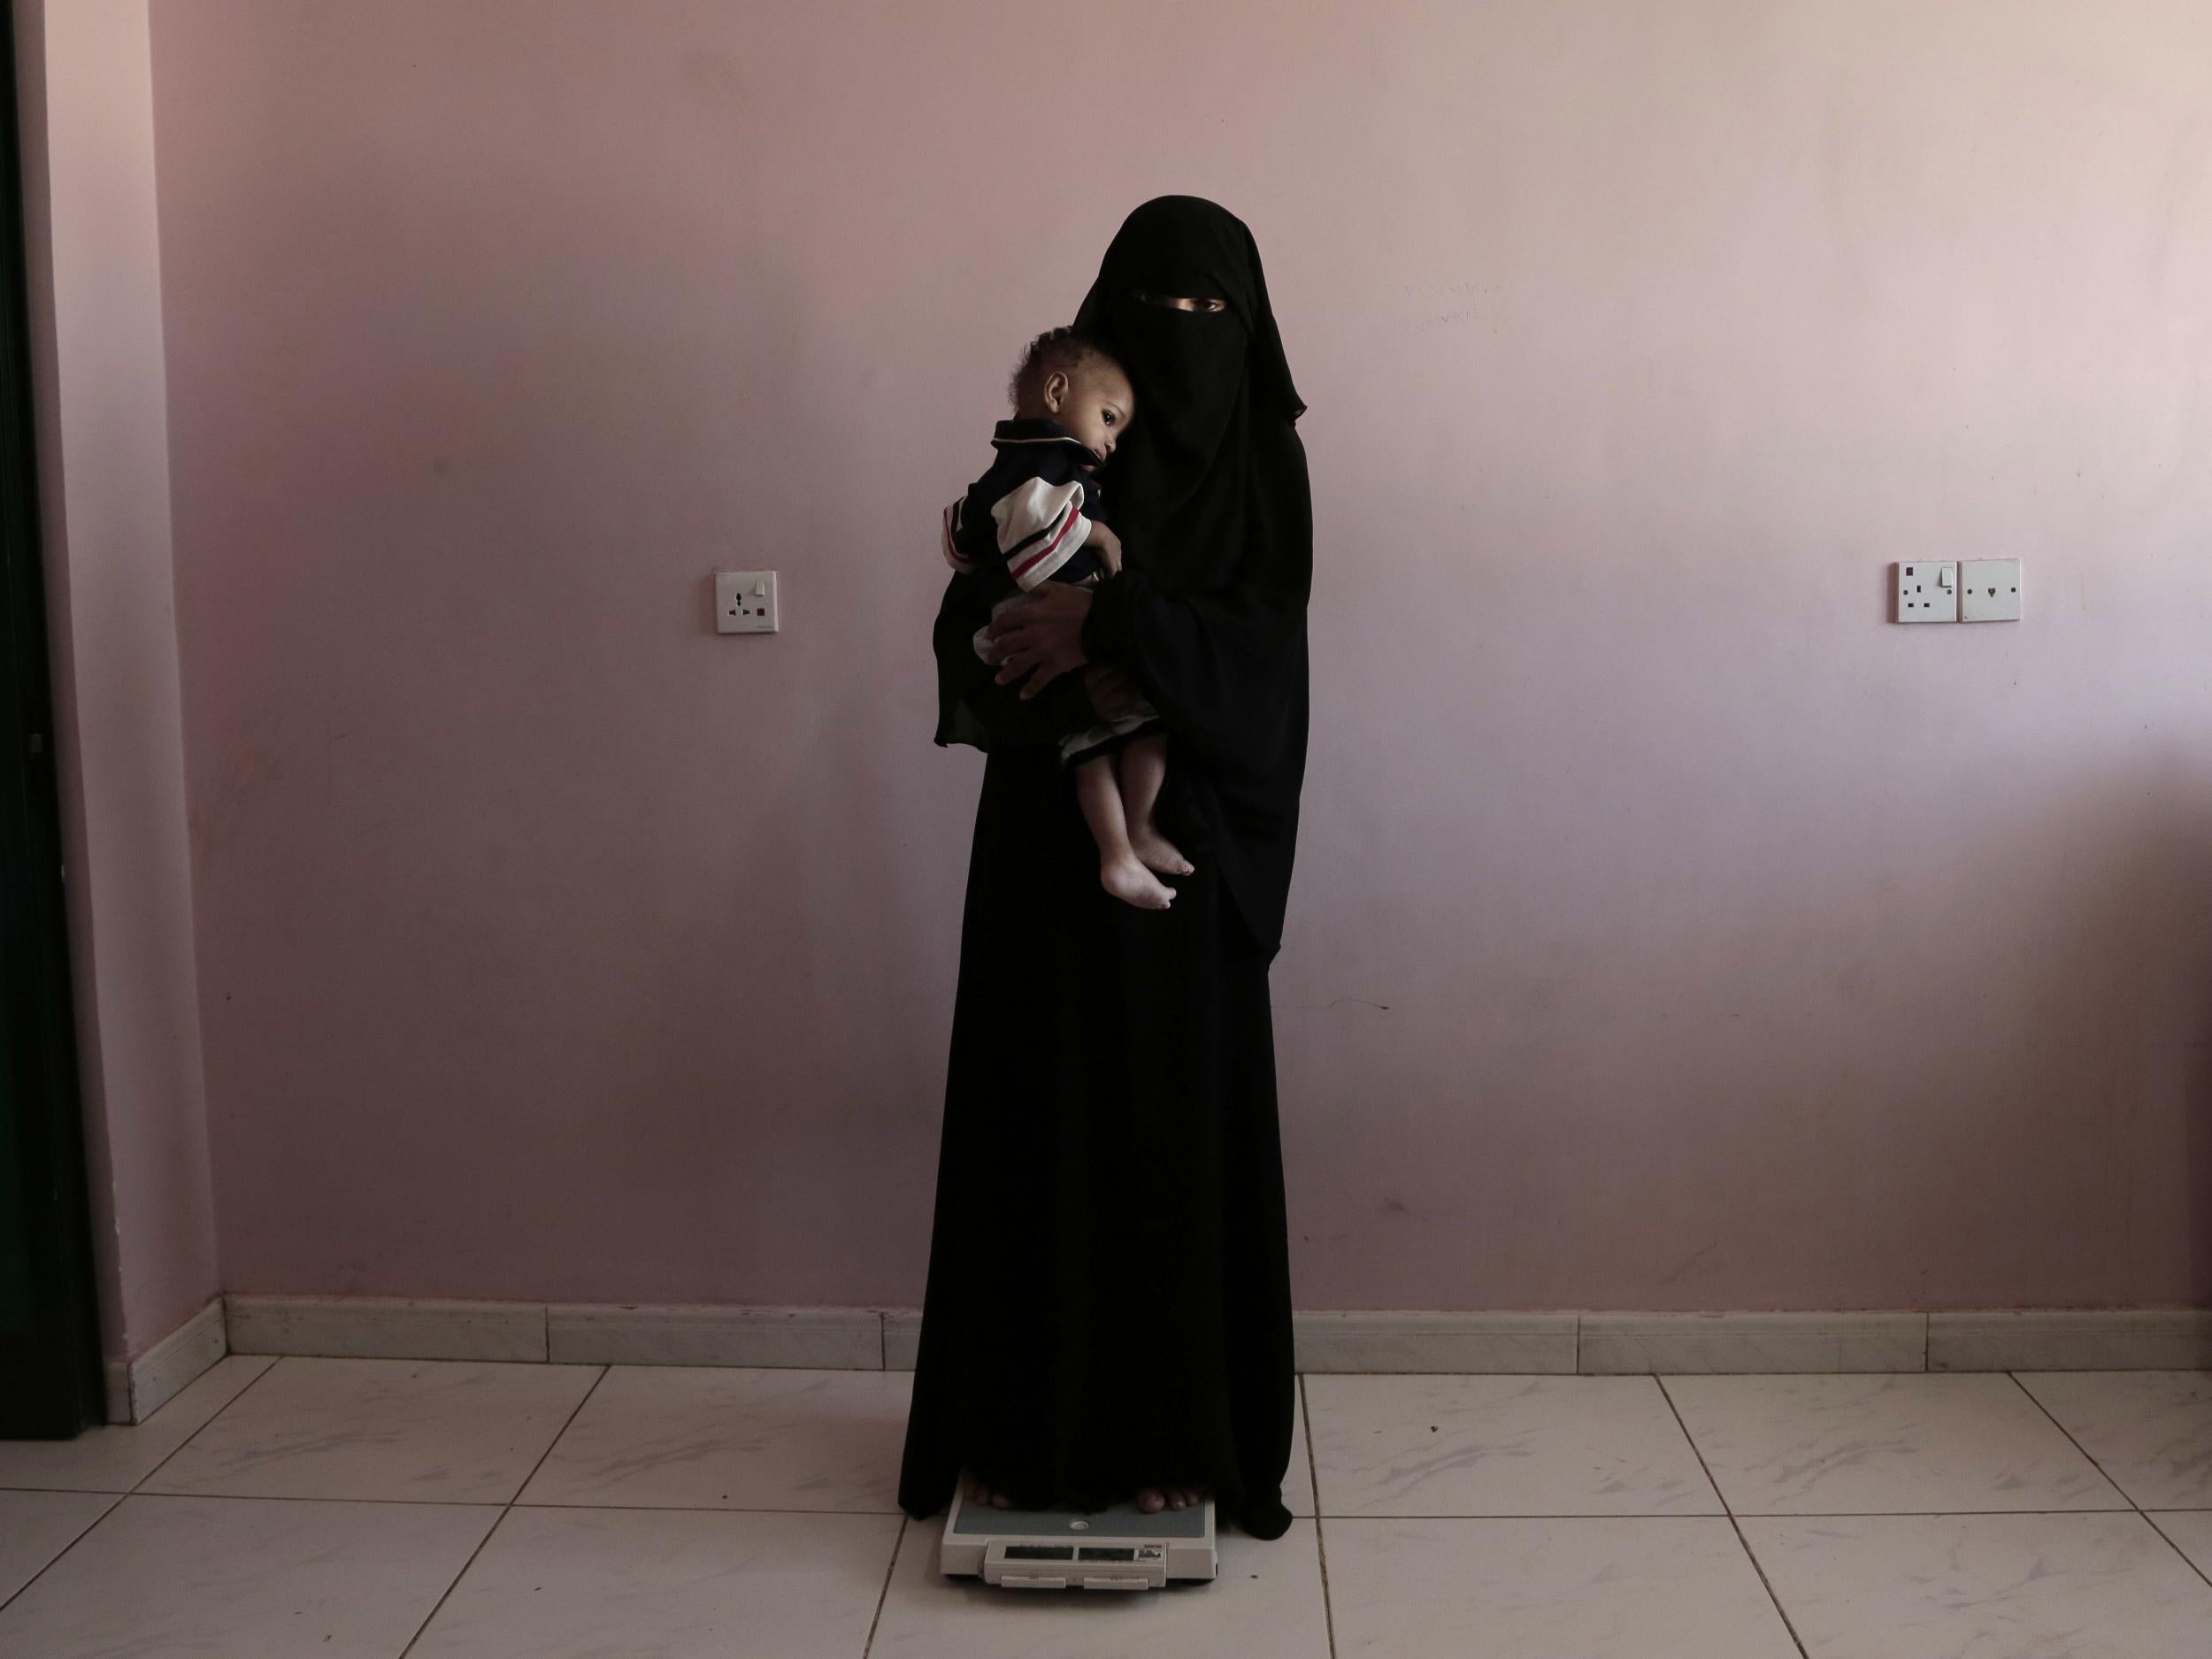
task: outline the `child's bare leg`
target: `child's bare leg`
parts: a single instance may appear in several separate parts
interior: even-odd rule
[[[1128,741],[1121,752],[1118,774],[1127,838],[1136,858],[1147,868],[1160,874],[1191,874],[1194,866],[1156,828],[1152,813],[1166,774],[1167,734],[1157,733]]]
[[[1102,885],[1113,895],[1139,908],[1165,910],[1174,895],[1138,858],[1131,846],[1113,756],[1102,754],[1078,764],[1076,784],[1079,803],[1100,852]]]

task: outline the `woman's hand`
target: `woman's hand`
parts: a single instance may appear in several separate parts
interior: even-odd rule
[[[1010,608],[988,624],[988,635],[1001,654],[996,682],[1002,685],[1024,681],[1019,695],[1025,700],[1038,695],[1054,679],[1087,663],[1080,635],[1093,597],[1087,589],[1068,583],[1046,583],[1028,603]]]
[[[1123,560],[1122,548],[1118,534],[1105,525],[1094,523],[1086,545],[1096,549],[1100,557],[1107,565],[1110,574],[1118,574],[1122,569]]]
[[[1082,670],[1086,691],[1101,720],[1111,721],[1136,712],[1144,701],[1134,681],[1124,671],[1102,664],[1089,663]]]

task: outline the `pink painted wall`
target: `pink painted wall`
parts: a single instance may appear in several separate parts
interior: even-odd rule
[[[137,1356],[203,1307],[219,1290],[200,1045],[172,555],[148,18],[145,0],[70,0],[16,7],[25,148],[35,393],[75,1005],[104,1348],[111,1363]]]
[[[2212,1299],[2212,137],[2203,96],[2212,15],[2193,0],[1222,5],[475,4],[205,1],[153,19],[173,506],[211,1134],[226,1288],[539,1298],[911,1303],[921,1278],[975,757],[933,750],[926,626],[940,582],[933,512],[976,470],[1018,342],[1072,311],[1120,214],[1156,191],[1214,195],[1255,226],[1303,391],[1318,524],[1310,818],[1277,992],[1299,1301],[1308,1306],[1715,1308],[2163,1302]],[[1885,621],[1889,560],[1979,554],[2028,561],[2025,625],[1908,630]],[[710,633],[710,571],[780,568],[786,631],[753,640]]]

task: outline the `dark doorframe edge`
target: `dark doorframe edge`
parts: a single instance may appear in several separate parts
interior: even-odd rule
[[[0,0],[0,1053],[10,1071],[0,1082],[19,1102],[16,1132],[30,1243],[31,1323],[27,1333],[0,1333],[0,1435],[24,1438],[66,1437],[106,1417],[71,979],[40,528],[25,227],[25,194],[13,0]]]

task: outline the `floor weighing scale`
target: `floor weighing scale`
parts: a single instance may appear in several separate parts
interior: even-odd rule
[[[943,1532],[939,1567],[945,1576],[980,1577],[986,1583],[1011,1588],[1124,1590],[1163,1589],[1171,1582],[1212,1581],[1217,1574],[1214,1502],[1210,1497],[1182,1509],[1164,1509],[1148,1515],[1127,1502],[1097,1511],[1004,1509],[968,1502],[963,1490],[956,1492]]]

